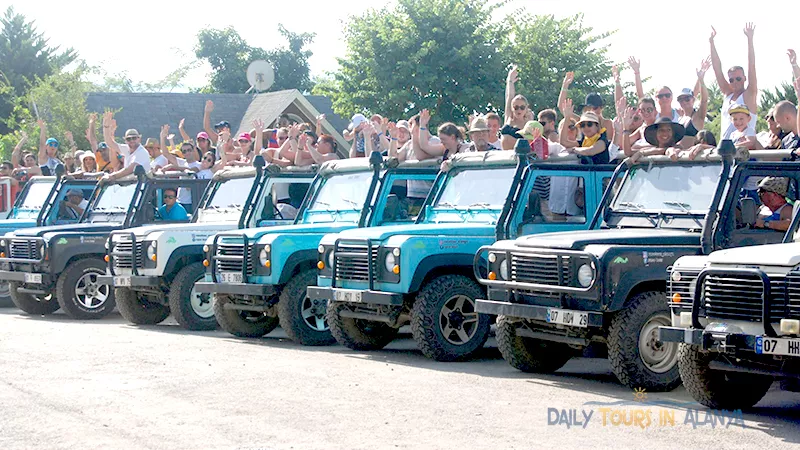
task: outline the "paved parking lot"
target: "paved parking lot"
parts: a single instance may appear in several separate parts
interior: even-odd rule
[[[27,317],[12,309],[0,309],[0,449],[57,448],[247,449],[290,448],[302,449],[447,448],[718,448],[786,448],[800,445],[800,394],[773,390],[755,409],[740,416],[707,416],[708,411],[692,401],[682,388],[670,393],[635,394],[616,382],[605,359],[576,358],[555,375],[535,376],[518,372],[503,362],[492,340],[477,360],[461,363],[437,363],[423,358],[408,334],[379,353],[354,352],[342,347],[304,348],[287,341],[279,330],[264,339],[238,340],[222,332],[198,333],[184,331],[172,322],[142,329],[126,324],[117,313],[98,322],[75,322],[60,313],[50,317]]]

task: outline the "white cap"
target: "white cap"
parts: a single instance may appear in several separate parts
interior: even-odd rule
[[[688,88],[683,88],[677,98],[679,98],[683,96],[687,96],[694,97],[694,95],[692,89]]]
[[[352,116],[350,125],[349,125],[348,129],[351,130],[355,129],[357,127],[361,124],[367,121],[366,117],[362,114],[359,113]]]

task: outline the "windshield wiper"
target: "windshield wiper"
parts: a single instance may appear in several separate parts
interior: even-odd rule
[[[663,204],[667,206],[673,206],[678,208],[684,211],[684,212],[691,213],[691,210],[688,208],[692,205],[685,203],[674,201],[664,201]]]
[[[644,211],[643,206],[644,205],[636,203],[630,202],[620,202],[616,205],[618,206],[635,210],[636,211],[642,212]]]
[[[360,207],[358,206],[360,205],[356,202],[349,199],[343,198],[342,199],[342,200],[352,205],[356,208]]]

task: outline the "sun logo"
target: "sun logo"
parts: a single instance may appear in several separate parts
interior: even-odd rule
[[[639,401],[643,401],[647,399],[647,394],[644,388],[635,388],[633,393],[635,400]]]

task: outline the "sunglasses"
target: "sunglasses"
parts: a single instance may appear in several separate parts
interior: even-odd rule
[[[596,123],[590,122],[584,122],[578,125],[582,129],[591,127],[596,125]]]
[[[288,136],[278,136],[277,139],[279,140],[283,140],[288,139]]]
[[[137,137],[127,137],[125,138],[126,142],[136,141],[135,140],[139,138]]]
[[[166,195],[165,194],[164,199],[174,199],[177,197],[174,195]]]
[[[527,109],[527,106],[523,105],[517,105],[512,108],[516,111],[522,111]]]
[[[250,142],[251,141],[245,140],[239,140],[238,142],[241,144],[246,144]]]
[[[672,94],[670,93],[662,93],[664,94],[659,94],[658,93],[657,98],[661,99],[662,98],[671,98],[672,96]]]
[[[729,78],[729,83],[733,83],[734,81],[739,82],[743,81],[743,78],[741,77],[731,77],[733,78]]]
[[[693,99],[692,97],[686,96],[681,96],[683,97],[678,97],[678,101],[681,102],[685,102],[692,101]]]
[[[549,122],[545,120],[539,120],[541,121],[537,121],[543,126],[547,126],[547,125]]]
[[[652,113],[656,110],[652,107],[649,107],[645,108],[640,108],[640,112],[641,111],[645,113]]]
[[[568,128],[570,131],[574,131],[576,128],[576,126],[574,125],[569,125]]]
[[[202,138],[197,138],[198,143],[199,142],[208,141],[208,139]]]

